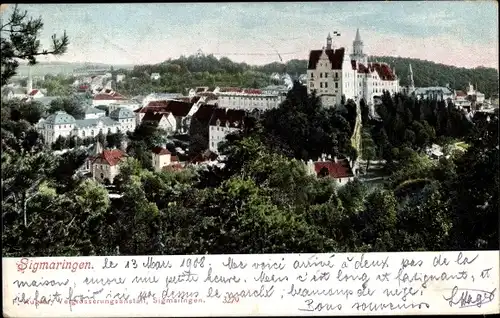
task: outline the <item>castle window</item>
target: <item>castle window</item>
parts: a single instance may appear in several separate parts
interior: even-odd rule
[[[325,73],[325,78],[328,78],[328,73]]]
[[[335,88],[339,89],[338,88],[338,82],[335,82]]]
[[[325,82],[324,84],[324,88],[328,88],[328,82]]]
[[[323,73],[320,73],[320,78],[323,78]]]
[[[320,82],[320,88],[323,88],[323,82]]]

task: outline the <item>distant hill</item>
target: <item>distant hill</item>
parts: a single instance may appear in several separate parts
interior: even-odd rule
[[[32,66],[32,76],[52,75],[63,74],[68,75],[74,72],[80,72],[86,70],[97,69],[95,68],[104,69],[111,69],[111,65],[115,70],[120,69],[125,69],[129,70],[134,67],[131,65],[115,65],[96,63],[79,63],[57,62],[43,62]],[[29,67],[26,65],[20,65],[17,70],[17,77],[24,77],[28,76],[28,72]]]

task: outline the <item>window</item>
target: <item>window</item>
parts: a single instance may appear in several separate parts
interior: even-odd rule
[[[320,88],[323,88],[323,82],[320,82]]]
[[[335,88],[338,89],[338,82],[335,82]]]
[[[314,73],[311,73],[311,78],[314,78]]]
[[[325,78],[328,78],[328,73],[325,73]]]
[[[323,78],[323,73],[320,73],[320,78]]]
[[[328,82],[325,82],[324,84],[324,88],[328,88]]]

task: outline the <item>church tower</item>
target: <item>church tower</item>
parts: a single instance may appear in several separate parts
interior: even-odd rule
[[[327,44],[326,48],[327,50],[331,50],[332,48],[332,38],[330,33],[329,32],[327,39]]]
[[[367,64],[367,58],[366,54],[363,53],[363,42],[360,37],[359,28],[358,28],[356,32],[356,36],[354,41],[353,42],[353,52],[350,57],[351,57],[351,60],[355,60],[359,63]]]

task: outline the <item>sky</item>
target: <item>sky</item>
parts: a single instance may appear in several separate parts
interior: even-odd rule
[[[19,8],[27,11],[33,17],[41,16],[45,25],[40,37],[43,47],[50,47],[51,34],[61,34],[65,29],[71,41],[67,53],[59,57],[49,57],[40,61],[86,62],[114,64],[149,64],[193,54],[200,50],[205,54],[213,54],[218,57],[226,56],[235,61],[257,65],[291,59],[307,59],[310,50],[325,47],[327,33],[337,31],[341,36],[333,38],[335,47],[345,47],[350,51],[358,27],[364,44],[364,52],[369,55],[385,55],[417,58],[460,67],[473,67],[482,66],[498,68],[498,6],[497,1],[430,1],[336,2],[204,3],[54,4],[20,4]],[[2,20],[14,7],[10,5],[2,13]]]

